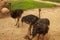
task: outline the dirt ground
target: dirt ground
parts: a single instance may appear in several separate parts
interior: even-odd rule
[[[24,23],[24,26],[21,25],[21,21],[20,23],[20,27],[18,29],[17,26],[13,26],[15,25],[15,20],[13,18],[6,16],[8,17],[1,18],[1,17],[5,15],[1,15],[1,14],[0,12],[0,40],[25,40],[24,37],[27,33],[29,25],[28,25]],[[41,14],[41,18],[48,18],[50,21],[49,31],[48,36],[49,40],[60,40],[60,7],[55,7],[57,8],[42,8],[41,11],[42,9]],[[38,9],[36,9],[32,10],[34,9],[25,11],[24,12],[22,16],[25,16],[31,14],[38,16]],[[44,37],[46,38],[48,37]],[[35,40],[34,38],[33,40]],[[47,40],[48,39],[46,39],[46,40]]]

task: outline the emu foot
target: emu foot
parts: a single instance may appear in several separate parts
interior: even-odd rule
[[[24,38],[24,39],[29,40],[31,40],[27,34]]]
[[[15,24],[14,26],[17,26],[19,29],[19,25]]]

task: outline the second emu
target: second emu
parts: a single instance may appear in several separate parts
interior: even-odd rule
[[[30,30],[32,26],[39,18],[36,16],[31,14],[23,17],[22,17],[21,21],[23,25],[23,22],[29,24],[30,26],[28,30],[28,34],[32,33],[31,32]]]

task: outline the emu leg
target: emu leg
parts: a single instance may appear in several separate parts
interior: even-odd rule
[[[44,40],[44,35],[42,33],[40,36],[41,40]]]
[[[30,23],[30,27],[28,29],[28,35],[32,36],[31,35],[31,33],[32,25]]]
[[[15,25],[16,27],[17,25],[17,21]],[[15,20],[16,22],[16,19]]]
[[[28,32],[26,36],[23,38],[27,39],[26,38],[31,36],[31,26],[33,25],[30,25],[29,29],[28,27]]]
[[[45,35],[45,40],[49,40],[50,36],[48,33]]]
[[[28,35],[31,35],[31,31],[32,25],[30,25],[30,27],[28,29]]]
[[[37,40],[39,40],[40,36],[41,35],[37,34]]]
[[[17,18],[17,22],[16,22],[15,26],[19,27],[19,18]]]
[[[19,17],[17,20],[17,26],[19,29]]]

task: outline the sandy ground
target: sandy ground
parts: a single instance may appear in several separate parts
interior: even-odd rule
[[[24,26],[21,26],[21,22],[20,22],[20,27],[18,29],[17,26],[14,26],[15,25],[15,20],[13,18],[10,17],[0,18],[0,40],[25,40],[24,37],[27,34],[28,28],[30,26],[24,23]],[[49,40],[60,40],[60,7],[57,7],[57,8],[43,8],[41,9],[42,11],[41,11],[41,18],[48,18],[50,20],[50,26],[49,27],[50,30],[49,30],[49,34],[48,34]],[[38,9],[34,9],[34,10],[28,10],[24,12],[22,16],[25,16],[31,14],[38,16]],[[3,17],[0,15],[0,17]],[[36,40],[34,39],[34,40]],[[0,13],[1,14],[1,13]],[[46,37],[45,37],[46,38]],[[47,40],[47,39],[46,40]]]
[[[0,40],[25,40],[24,37],[27,33],[29,25],[28,25],[24,23],[24,26],[21,25],[21,21],[20,23],[20,27],[18,29],[17,26],[14,26],[16,22],[13,18],[10,17],[5,14],[1,14],[0,12]],[[57,8],[42,8],[41,11],[42,9],[41,14],[41,18],[48,18],[50,21],[50,23],[48,35],[46,35],[45,40],[47,40],[48,37],[49,39],[50,40],[60,40],[60,7],[55,7]],[[24,12],[22,16],[25,16],[31,14],[38,16],[38,9],[33,9],[35,10],[31,9],[33,10],[28,10]],[[39,1],[41,0],[36,0]],[[37,39],[32,39],[35,40]],[[60,4],[59,3],[59,5],[60,5]]]

